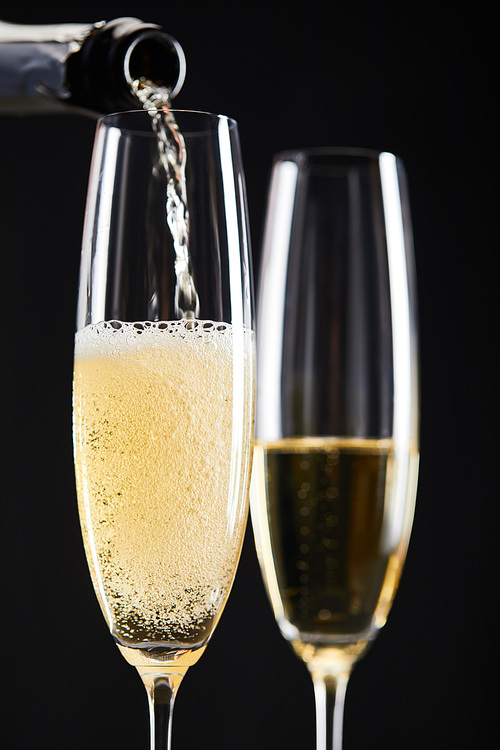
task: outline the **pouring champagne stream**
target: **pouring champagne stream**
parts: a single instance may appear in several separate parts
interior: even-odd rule
[[[154,131],[157,136],[160,168],[164,169],[167,179],[166,217],[172,235],[176,257],[175,268],[177,280],[175,296],[175,309],[178,317],[195,318],[199,315],[199,301],[191,272],[189,254],[189,211],[188,207],[185,174],[187,153],[184,140],[171,109],[171,90],[163,86],[158,86],[144,78],[133,80],[131,87],[134,94],[151,116]]]

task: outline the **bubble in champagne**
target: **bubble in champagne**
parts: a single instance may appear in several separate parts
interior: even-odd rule
[[[75,352],[74,405],[75,457],[79,503],[85,544],[96,590],[112,631],[123,645],[163,643],[193,645],[207,638],[229,592],[245,528],[251,431],[253,338],[250,332],[242,333],[244,359],[241,382],[234,382],[234,332],[230,324],[182,320],[165,323],[122,323],[115,321],[88,326],[77,334]]]

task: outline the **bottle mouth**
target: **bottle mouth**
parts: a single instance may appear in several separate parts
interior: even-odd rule
[[[167,88],[170,92],[170,98],[174,98],[179,92],[184,82],[186,73],[186,61],[184,52],[180,44],[172,37],[164,33],[160,35],[153,29],[146,29],[138,34],[128,48],[124,60],[124,71],[127,84],[131,87],[134,81],[142,77],[158,86]]]

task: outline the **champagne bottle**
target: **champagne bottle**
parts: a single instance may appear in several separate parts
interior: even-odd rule
[[[139,108],[131,86],[134,80],[144,78],[170,90],[172,99],[178,93],[184,81],[186,66],[184,53],[178,42],[157,25],[143,22],[136,18],[124,17],[108,22],[103,21],[92,24],[21,25],[0,21],[0,113],[60,112],[69,107],[94,115]]]

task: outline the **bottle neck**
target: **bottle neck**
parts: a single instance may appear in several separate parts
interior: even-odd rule
[[[86,24],[42,25],[19,25],[0,21],[0,110],[9,112],[26,111],[38,108],[37,102],[50,108],[50,102],[63,102],[70,98],[66,80],[66,65],[69,58],[80,50],[85,41],[98,25]]]
[[[21,24],[17,24],[10,22],[0,21],[0,44],[18,42],[56,42],[60,43],[77,42],[82,43],[92,30],[103,26],[106,22],[99,22],[95,24],[80,24],[76,23],[60,24],[41,24],[37,25]]]
[[[107,23],[40,26],[26,26],[0,22],[0,110],[14,113],[62,108],[61,103],[99,115],[110,112],[138,108],[138,101],[133,92],[133,80],[144,78],[170,90],[172,99],[178,92],[184,81],[186,66],[184,53],[178,42],[154,24],[146,24],[136,18],[121,18]]]
[[[186,68],[184,53],[178,42],[156,25],[143,23],[135,19],[125,18],[110,22],[96,32],[92,32],[79,51],[68,58],[67,77],[72,103],[105,112],[138,108],[138,101],[133,92],[133,81],[143,77],[171,91],[171,98],[175,97],[183,84]]]

